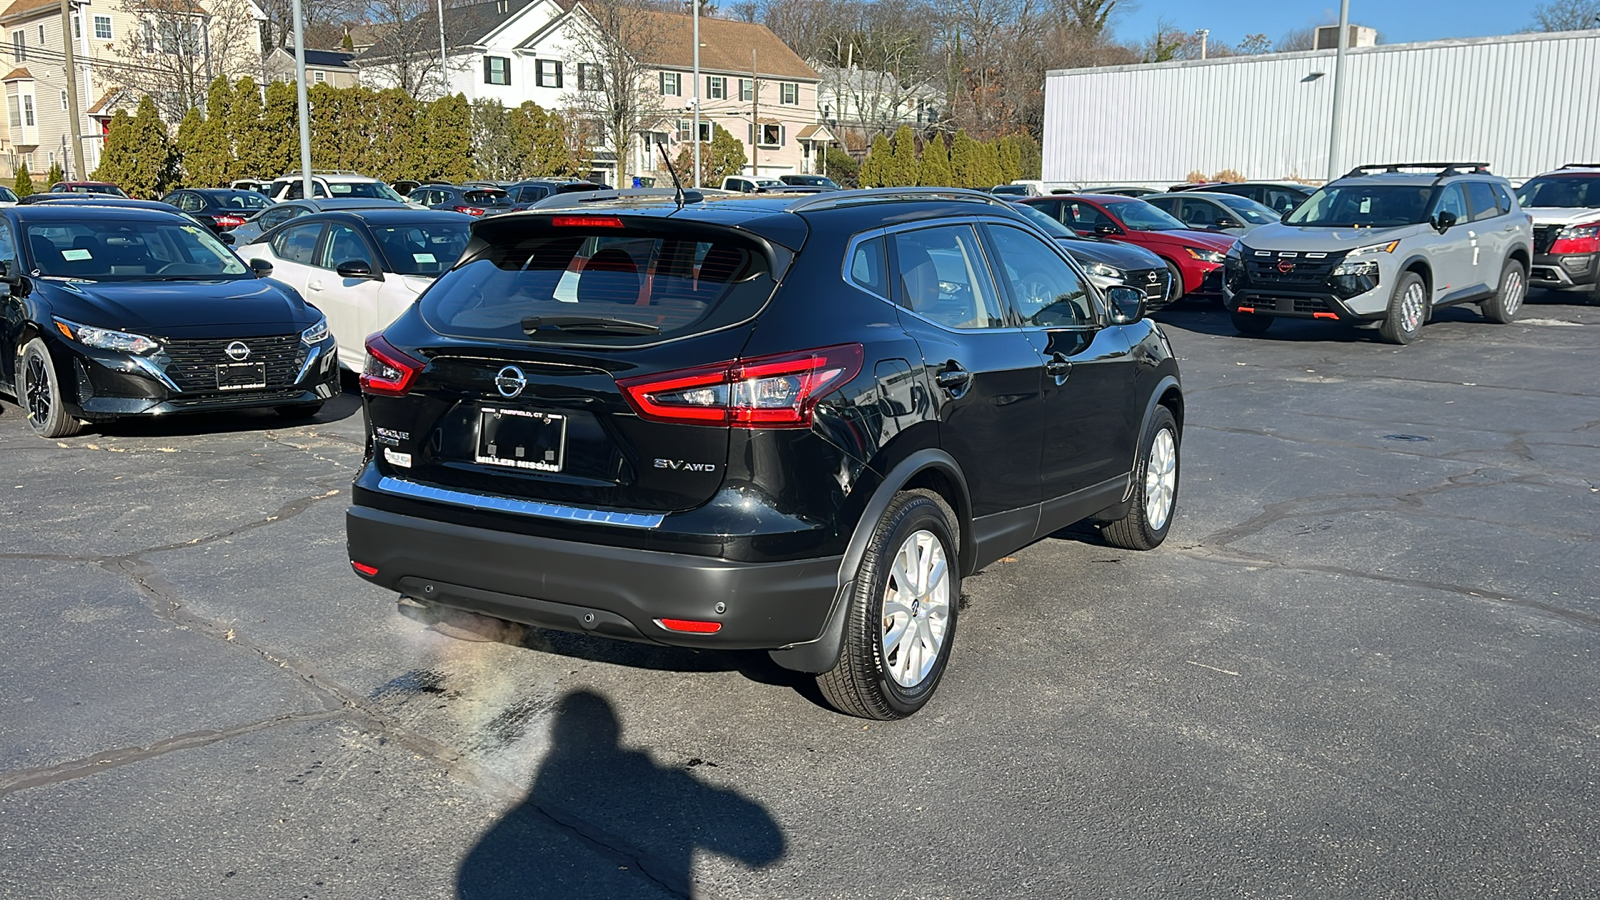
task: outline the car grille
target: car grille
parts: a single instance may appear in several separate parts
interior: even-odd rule
[[[1548,254],[1563,227],[1562,225],[1534,225],[1533,232],[1533,249],[1536,254]]]
[[[1303,257],[1285,258],[1276,256],[1270,257],[1248,257],[1246,263],[1249,279],[1252,283],[1311,288],[1321,288],[1325,286],[1333,270],[1339,262],[1339,258],[1307,259]],[[1279,265],[1290,265],[1289,271],[1283,271]]]
[[[1124,284],[1142,291],[1146,296],[1147,302],[1161,302],[1167,299],[1168,285],[1170,274],[1166,268],[1162,267],[1158,269],[1138,270],[1128,270]]]
[[[1334,311],[1328,303],[1320,297],[1258,296],[1250,296],[1242,300],[1240,305],[1252,308],[1258,312],[1313,313]]]
[[[176,340],[165,343],[165,350],[171,361],[165,369],[166,375],[188,396],[234,396],[250,394],[251,390],[218,390],[216,366],[236,362],[226,354],[226,349],[236,338],[196,340]],[[250,353],[244,362],[265,363],[266,387],[258,390],[279,391],[293,385],[304,359],[304,348],[297,334],[237,339],[250,349]]]

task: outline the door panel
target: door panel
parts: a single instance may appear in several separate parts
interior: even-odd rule
[[[327,317],[339,348],[340,358],[350,367],[364,366],[365,358],[364,344],[368,331],[365,323],[376,319],[376,308],[385,282],[367,278],[342,278],[335,270],[343,263],[355,261],[365,262],[375,272],[381,271],[377,258],[360,234],[351,225],[332,222],[323,238],[314,267],[309,270],[307,278],[307,296]]]
[[[1461,184],[1456,182],[1445,188],[1435,205],[1433,215],[1448,211],[1456,215],[1458,223],[1441,235],[1435,230],[1424,231],[1423,239],[1427,241],[1434,274],[1433,304],[1445,302],[1456,296],[1475,290],[1479,282],[1476,258],[1482,254],[1473,232],[1469,211]]]

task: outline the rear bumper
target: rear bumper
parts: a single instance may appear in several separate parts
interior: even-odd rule
[[[425,601],[548,628],[677,646],[726,649],[775,649],[818,639],[839,590],[840,557],[769,563],[742,563],[711,557],[592,544],[467,526],[355,505],[346,513],[349,559],[378,570],[363,579]],[[662,618],[718,623],[721,627],[714,635],[669,631],[659,623]]]
[[[1562,290],[1578,290],[1593,286],[1600,278],[1600,254],[1535,254],[1529,273],[1529,282],[1534,286]]]

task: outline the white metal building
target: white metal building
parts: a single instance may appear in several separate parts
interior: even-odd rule
[[[1327,50],[1156,64],[1052,71],[1047,74],[1042,179],[1078,185],[1122,183],[1169,185],[1196,171],[1211,175],[1230,168],[1248,179],[1322,179],[1327,176],[1335,51]],[[1362,163],[1418,161],[1488,161],[1497,174],[1524,179],[1569,162],[1600,162],[1600,30],[1361,47],[1348,50],[1341,148],[1335,158],[1340,174]]]

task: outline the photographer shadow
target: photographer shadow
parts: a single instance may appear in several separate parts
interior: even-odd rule
[[[539,769],[527,798],[488,830],[463,860],[456,879],[459,900],[498,900],[516,898],[694,897],[692,868],[696,851],[713,852],[754,868],[776,864],[785,854],[785,837],[765,808],[732,790],[705,784],[688,769],[716,764],[695,759],[684,768],[659,766],[648,754],[620,746],[620,723],[608,700],[590,691],[577,691],[565,697],[557,707],[549,754]]]

